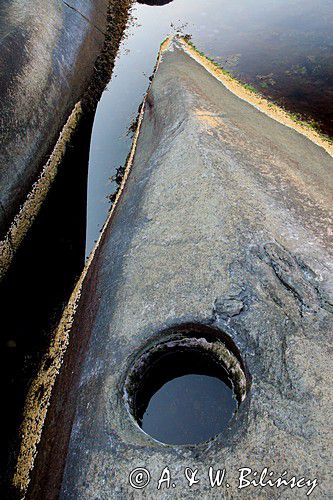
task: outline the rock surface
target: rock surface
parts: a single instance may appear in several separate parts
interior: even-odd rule
[[[74,106],[86,88],[91,77],[95,61],[101,50],[104,42],[107,17],[108,0],[37,0],[33,2],[27,2],[23,0],[0,0],[0,132],[1,140],[0,163],[0,240],[3,238],[9,226],[38,176],[57,139],[59,134]]]
[[[330,498],[333,494],[331,478],[332,458],[329,443],[332,437],[332,260],[332,157],[301,134],[273,120],[229,91],[175,43],[164,54],[148,94],[133,166],[123,192],[88,272],[72,330],[70,343],[52,398],[31,484],[30,498],[214,498],[305,498],[312,486],[305,481],[318,481],[313,498]],[[231,339],[237,347],[251,377],[251,388],[227,433],[201,445],[180,447],[161,445],[140,431],[127,413],[123,396],[124,378],[133,361],[144,349],[157,343],[167,328],[188,324],[205,325]],[[241,467],[250,467],[259,474],[267,466],[275,479],[288,470],[287,477],[305,478],[302,488],[250,487],[238,490]],[[145,467],[150,471],[151,481],[143,490],[135,490],[129,483],[129,473],[137,467]],[[228,486],[211,488],[208,477],[209,466],[226,469]],[[184,474],[185,467],[197,468],[200,482],[190,488]],[[170,488],[156,489],[164,467],[169,467],[172,477]]]

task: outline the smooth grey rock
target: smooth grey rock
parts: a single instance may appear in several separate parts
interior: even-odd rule
[[[30,498],[222,498],[305,498],[310,488],[238,488],[239,468],[248,467],[260,473],[266,466],[277,477],[287,471],[287,476],[319,481],[312,498],[329,498],[333,497],[331,440],[332,436],[332,311],[326,304],[332,304],[332,242],[331,221],[333,160],[325,151],[295,131],[273,120],[233,94],[175,44],[164,55],[150,88],[133,166],[124,190],[87,275],[61,373],[55,386],[38,456],[30,492]],[[252,380],[250,391],[226,434],[198,446],[167,446],[157,443],[135,426],[126,409],[123,394],[123,384],[128,370],[138,355],[161,339],[169,328],[187,324],[205,325],[234,342],[240,353]],[[137,467],[146,467],[151,473],[151,482],[144,490],[135,490],[129,483],[129,473]],[[208,479],[209,466],[226,469],[229,486],[211,488]],[[156,489],[163,467],[169,467],[175,487]],[[200,483],[189,488],[184,473],[185,467],[197,468]]]
[[[4,235],[42,169],[74,105],[80,98],[87,86],[93,71],[95,61],[101,50],[104,42],[107,17],[108,0],[37,0],[30,2],[23,0],[0,0],[0,135],[1,139],[0,162],[0,241]]]

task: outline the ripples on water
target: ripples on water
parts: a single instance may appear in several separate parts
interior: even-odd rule
[[[138,107],[149,84],[148,78],[152,73],[160,43],[168,35],[178,30],[191,34],[195,45],[243,81],[251,84],[268,97],[278,102],[293,112],[300,113],[319,123],[324,132],[333,135],[333,113],[332,108],[333,86],[333,13],[331,0],[236,0],[232,2],[224,0],[142,0],[133,9],[133,18],[122,44],[113,77],[99,104],[95,120],[90,151],[88,196],[87,254],[89,254],[104,222],[110,206],[108,196],[116,188],[110,179],[116,168],[124,164],[131,144],[131,137],[127,132],[132,120],[136,118]]]

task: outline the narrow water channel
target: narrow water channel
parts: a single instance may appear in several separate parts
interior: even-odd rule
[[[39,368],[41,360],[50,343],[50,339],[84,265],[86,214],[87,164],[92,123],[90,117],[81,124],[67,150],[55,181],[50,190],[40,212],[26,238],[16,254],[9,272],[0,284],[1,319],[0,364],[0,385],[4,408],[0,433],[0,498],[12,498],[9,494],[9,484],[15,465],[20,442],[18,430],[21,424],[24,405],[28,390]]]
[[[331,0],[236,0],[232,2],[224,0],[141,0],[133,6],[132,19],[121,46],[113,76],[99,103],[94,123],[89,162],[87,239],[86,254],[90,253],[106,218],[110,205],[109,197],[115,189],[115,183],[110,180],[118,167],[124,165],[130,148],[132,138],[128,131],[132,121],[136,118],[138,108],[149,83],[149,77],[152,73],[161,41],[171,33],[179,31],[185,34],[191,34],[193,43],[202,51],[244,82],[251,85],[268,97],[293,112],[315,121],[326,134],[333,135],[333,113],[332,106],[333,84],[333,13]]]

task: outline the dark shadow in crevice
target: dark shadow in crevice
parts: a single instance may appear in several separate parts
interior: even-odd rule
[[[174,0],[137,0],[137,3],[143,4],[151,6],[162,6],[170,3]]]
[[[90,140],[94,114],[86,114],[78,127],[70,144],[67,145],[64,160],[37,218],[22,245],[16,254],[10,270],[0,285],[1,323],[0,346],[0,388],[5,405],[0,433],[0,490],[2,498],[15,498],[14,492],[10,490],[10,480],[13,474],[19,447],[19,428],[22,422],[23,408],[29,387],[38,370],[41,360],[49,345],[52,333],[70,296],[76,281],[84,266],[85,252],[87,177]]]

